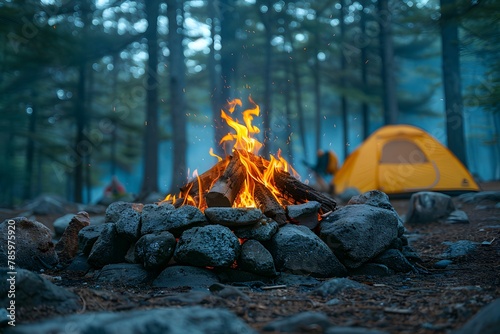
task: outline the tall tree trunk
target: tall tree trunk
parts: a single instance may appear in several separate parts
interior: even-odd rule
[[[343,147],[344,161],[349,154],[349,130],[347,104],[347,100],[344,92],[346,84],[345,76],[346,76],[347,67],[346,58],[342,51],[340,54],[340,79],[339,83],[341,91],[341,104],[340,109],[342,117],[343,137]],[[340,33],[341,45],[344,46],[345,32],[345,0],[340,1],[341,6],[339,19],[340,23]]]
[[[83,203],[83,159],[87,148],[87,142],[84,133],[87,123],[87,119],[85,102],[86,88],[86,61],[82,59],[78,68],[77,98],[75,100],[76,134],[74,143],[73,156],[74,161],[72,162],[74,167],[73,172],[73,201],[79,203]]]
[[[362,87],[363,93],[366,97],[368,95],[367,62],[368,61],[367,50],[368,45],[363,43],[361,46],[360,60],[361,72]],[[370,127],[369,106],[365,99],[363,100],[361,106],[361,110],[363,122],[363,140],[367,138],[370,134]],[[366,18],[365,7],[368,0],[361,0],[362,8],[360,15],[360,27],[361,31],[362,41],[366,38]]]
[[[298,52],[295,50],[293,37],[289,29],[285,29],[286,33],[286,37],[289,42],[291,47],[289,60],[290,70],[292,77],[292,81],[295,98],[296,109],[297,113],[298,121],[298,135],[300,139],[300,142],[304,157],[304,161],[308,162],[308,153],[306,139],[305,124],[305,120],[302,99],[302,89],[301,78],[299,68],[299,61],[296,59]]]
[[[397,89],[395,77],[395,73],[396,69],[394,59],[394,55],[392,35],[392,14],[389,8],[389,0],[378,0],[378,16],[380,31],[379,37],[380,41],[380,54],[382,66],[382,71],[381,75],[383,90],[383,104],[384,124],[396,124],[398,117]]]
[[[461,90],[461,83],[459,45],[458,29],[456,5],[456,0],[440,0],[441,10],[441,30],[442,52],[442,67],[446,120],[447,146],[466,167],[467,165],[466,148],[465,144],[464,131],[463,104]]]
[[[35,139],[32,137],[36,135],[37,116],[36,93],[32,91],[32,97],[31,112],[32,113],[28,114],[29,120],[29,125],[28,123],[29,131],[28,140],[26,150],[25,182],[24,186],[24,190],[23,199],[30,199],[33,194],[33,189],[34,187],[33,180],[35,149]]]
[[[313,48],[313,69],[314,89],[315,111],[314,115],[314,119],[315,143],[315,152],[319,151],[321,148],[321,123],[322,125],[321,116],[321,72],[320,63],[318,57],[319,50],[318,49],[318,45],[320,45],[320,33],[316,28],[313,35],[314,39]]]
[[[154,192],[158,192],[158,148],[159,144],[158,125],[158,76],[157,72],[158,58],[157,23],[159,8],[159,0],[146,1],[146,13],[148,25],[145,35],[147,39],[148,51],[148,56],[146,76],[146,117],[144,131],[144,142],[143,157],[144,165],[141,192],[141,197]]]
[[[258,5],[257,11],[264,26],[265,40],[265,52],[263,76],[264,80],[264,94],[263,92],[264,99],[261,110],[261,113],[263,121],[263,145],[261,154],[266,158],[269,156],[271,149],[270,147],[271,143],[270,137],[272,136],[271,123],[272,97],[273,93],[272,82],[272,63],[273,59],[272,44],[272,28],[274,25],[272,21],[274,16],[270,13],[272,6],[269,0],[265,0],[262,4],[267,6],[270,9],[265,13],[260,12],[260,5]]]
[[[220,76],[221,80],[220,99],[221,105],[219,106],[219,110],[225,105],[225,101],[232,99],[235,81],[235,73],[237,65],[237,58],[238,54],[235,52],[234,47],[236,44],[236,30],[240,23],[238,20],[237,13],[235,9],[237,6],[235,0],[218,0],[219,5],[220,29],[221,44],[220,57]],[[214,121],[216,129],[222,129],[215,134],[219,137],[215,140],[219,143],[223,136],[227,134],[228,127],[218,114]],[[229,149],[229,143],[226,143],[222,149],[225,153],[230,154]]]
[[[170,66],[170,108],[172,116],[173,136],[173,164],[172,187],[170,193],[176,193],[187,181],[187,165],[186,161],[187,141],[186,116],[186,100],[184,95],[185,83],[185,71],[183,41],[183,33],[178,32],[183,30],[183,23],[184,19],[183,4],[183,0],[167,0],[167,13],[169,25],[169,31],[168,38],[170,54],[169,60]]]
[[[215,48],[217,31],[221,28],[221,15],[220,0],[214,0],[209,2],[208,1],[209,15],[212,20],[211,25],[211,32],[212,42],[210,45],[210,53],[208,62],[209,70],[209,77],[211,92],[211,106],[214,125],[214,151],[218,156],[223,156],[225,152],[223,148],[219,143],[220,141],[228,131],[228,127],[220,116],[220,111],[224,104],[224,100],[222,88],[222,82],[218,58],[220,54]]]

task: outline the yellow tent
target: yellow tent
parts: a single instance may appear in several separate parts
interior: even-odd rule
[[[368,138],[347,158],[342,167],[334,177],[335,193],[341,193],[349,187],[357,188],[361,193],[371,190],[377,189],[389,194],[404,194],[421,191],[457,192],[478,191],[478,186],[470,173],[458,159],[445,147],[429,134],[419,128],[407,125],[389,125],[379,129]]]

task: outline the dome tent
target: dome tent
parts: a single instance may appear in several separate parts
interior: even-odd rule
[[[453,154],[453,153],[425,131],[416,127],[407,125],[388,125],[377,130],[370,136],[353,152],[348,157],[333,179],[336,193],[341,193],[348,188],[357,188],[361,193],[371,190],[378,189],[390,195],[414,193],[420,191],[435,191],[449,193],[457,193],[480,190],[469,171],[465,167]]]

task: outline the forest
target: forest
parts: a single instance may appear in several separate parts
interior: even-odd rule
[[[0,207],[13,207],[44,193],[52,193],[78,203],[95,203],[113,176],[117,176],[129,192],[142,196],[152,193],[175,193],[197,171],[202,173],[218,161],[208,153],[211,147],[217,155],[228,154],[218,142],[230,131],[219,113],[231,99],[240,98],[246,106],[250,97],[260,108],[261,114],[253,121],[260,129],[261,155],[267,157],[278,152],[294,166],[304,181],[310,178],[305,163],[315,163],[317,150],[334,150],[342,162],[361,142],[382,125],[405,123],[423,128],[449,148],[480,181],[500,180],[500,2],[495,0],[209,0],[137,0],[3,0],[0,6]]]

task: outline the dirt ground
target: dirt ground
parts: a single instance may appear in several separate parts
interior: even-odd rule
[[[238,298],[205,297],[200,300],[172,300],[169,296],[189,291],[189,289],[165,289],[106,287],[99,286],[89,277],[71,276],[66,273],[56,272],[47,274],[62,276],[62,280],[54,283],[70,288],[78,294],[84,303],[81,312],[104,311],[119,311],[135,309],[198,304],[209,308],[218,307],[230,309],[252,327],[260,331],[268,322],[304,311],[318,311],[328,315],[332,323],[343,326],[358,326],[387,331],[391,333],[447,333],[460,327],[484,306],[500,296],[500,208],[493,202],[485,203],[463,204],[461,208],[468,214],[471,224],[453,225],[434,223],[417,226],[406,226],[410,234],[411,245],[419,254],[423,261],[421,267],[427,269],[428,274],[400,274],[384,277],[353,276],[349,278],[370,286],[366,291],[346,291],[329,298],[311,295],[307,287],[286,287],[263,290],[243,289],[249,300]],[[445,241],[455,242],[459,240],[468,240],[489,243],[481,246],[472,254],[458,259],[446,269],[434,269],[433,264],[440,260],[439,256],[446,248]],[[41,307],[19,315],[20,323],[47,319],[55,314]],[[392,200],[393,205],[401,215],[406,214],[408,199]],[[500,190],[500,182],[481,185],[483,190]],[[321,329],[313,328],[307,333],[321,333]],[[330,300],[336,298],[335,303]]]

